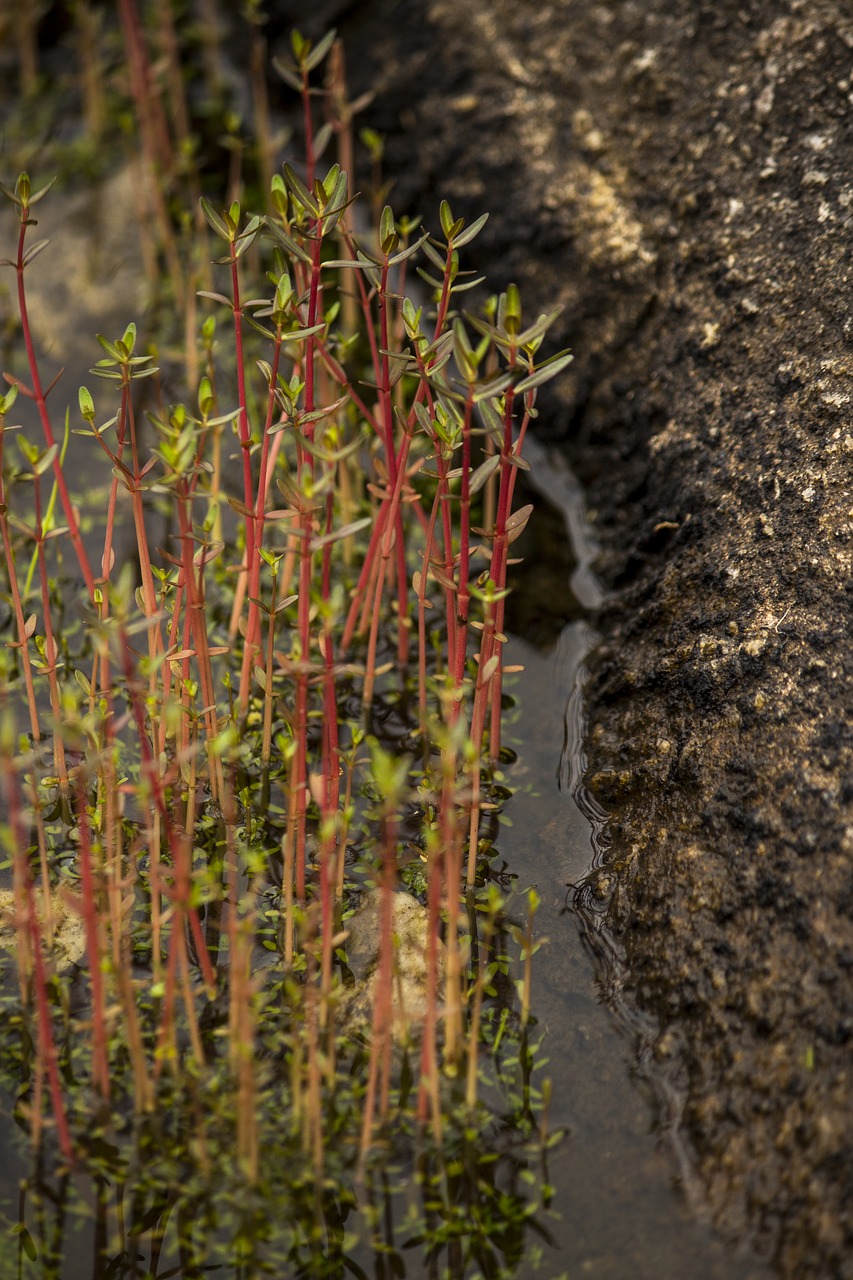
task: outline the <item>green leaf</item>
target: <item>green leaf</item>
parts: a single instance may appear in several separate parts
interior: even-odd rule
[[[197,291],[197,296],[206,298],[213,301],[223,304],[228,307],[232,307],[231,300],[222,294],[205,290]],[[208,319],[213,318],[208,316]]]
[[[395,250],[399,241],[395,226],[393,211],[389,205],[384,205],[380,219],[379,242],[383,254],[387,256]]]
[[[36,476],[41,476],[51,468],[59,452],[59,445],[54,443],[37,459],[33,465],[33,471]]]
[[[325,546],[349,537],[372,525],[374,519],[368,516],[352,522],[329,533],[313,538],[309,545],[309,549],[313,552]]]
[[[391,257],[388,262],[388,266],[392,267],[412,257],[429,239],[428,233],[424,233],[418,240],[408,247]]]
[[[198,402],[199,410],[203,418],[207,418],[213,409],[215,403],[211,384],[209,378],[205,375],[200,380],[198,392]]]
[[[419,401],[414,404],[414,411],[421,426],[431,437],[434,433],[434,423],[426,407],[422,402]]]
[[[403,299],[401,311],[404,322],[411,337],[415,337],[420,330],[420,324],[422,313],[422,308],[416,308],[410,298],[406,297]]]
[[[254,215],[242,233],[236,239],[236,256],[239,257],[251,246],[259,232],[263,223],[263,219]]]
[[[50,243],[50,239],[43,239],[29,247],[24,256],[21,264],[25,267],[31,263]]]
[[[81,414],[86,421],[94,421],[95,412],[93,399],[90,392],[85,386],[80,386],[78,393],[78,401]]]
[[[315,199],[303,184],[289,164],[285,162],[283,169],[284,182],[299,205],[314,217],[318,217],[320,212],[319,207]]]
[[[23,1222],[18,1222],[12,1229],[12,1234],[19,1237],[23,1250],[27,1257],[31,1262],[35,1262],[37,1258],[37,1251],[32,1236]]]
[[[203,195],[200,199],[200,204],[205,217],[211,227],[218,236],[229,243],[232,238],[228,228],[220,215],[216,213],[209,201]]]
[[[36,539],[35,530],[22,520],[9,511],[8,516],[9,523],[32,540]],[[35,625],[35,615],[33,615],[33,625]]]
[[[421,267],[416,267],[416,274],[439,294],[442,288],[442,281],[434,279]]]
[[[536,371],[515,385],[515,392],[519,395],[535,388],[552,379],[570,364],[574,357],[569,353],[555,357],[539,367]]]
[[[498,667],[500,660],[500,656],[496,654],[491,656],[481,671],[478,683],[484,686],[489,683]]]
[[[384,804],[385,811],[391,812],[401,799],[406,788],[410,763],[409,756],[400,756],[386,751],[375,738],[369,737],[367,743],[370,753],[373,778]]]
[[[330,122],[325,122],[317,131],[314,138],[314,147],[315,159],[320,159],[325,152],[334,134],[334,130]]]
[[[348,205],[347,195],[348,191],[348,179],[346,173],[342,171],[337,174],[337,179],[321,222],[321,232],[324,236],[328,234],[335,228]]]
[[[282,335],[282,341],[288,343],[300,342],[324,330],[326,323],[320,323],[313,326],[286,331]]]
[[[291,258],[308,265],[311,265],[311,256],[276,222],[267,222],[267,229]]]
[[[424,247],[424,251],[426,255],[435,267],[443,273],[446,265],[446,257],[438,252],[428,235]]]
[[[275,342],[276,335],[274,331],[270,328],[260,324],[258,320],[250,315],[244,313],[244,319],[253,329],[264,337]],[[271,308],[256,314],[260,316],[267,316],[271,314]]]
[[[481,284],[486,278],[482,276],[468,280],[464,283],[460,284],[454,283],[452,287],[452,293],[455,294],[471,290]]]
[[[97,340],[103,349],[112,358],[112,362],[121,363],[124,359],[124,354],[116,343],[109,340],[100,334],[96,334]],[[99,366],[109,365],[111,361],[98,361]]]
[[[507,520],[505,526],[508,543],[510,544],[520,537],[524,530],[533,512],[534,508],[532,504],[528,504],[512,514]]]
[[[479,217],[466,229],[462,233],[454,238],[453,243],[455,248],[461,247],[472,241],[479,233],[488,220],[490,214],[487,212]]]
[[[380,134],[370,127],[364,127],[359,132],[359,138],[362,143],[369,152],[374,163],[378,163],[382,159],[384,152],[384,139]]]
[[[18,394],[18,389],[17,385],[12,385],[9,390],[4,396],[0,396],[0,419],[6,416],[16,401]]]
[[[488,480],[499,468],[501,461],[500,455],[496,453],[488,458],[478,466],[471,476],[469,486],[469,491],[472,496],[478,492],[485,484]]]
[[[472,384],[476,381],[477,373],[477,362],[462,321],[458,319],[454,322],[453,331],[454,337],[453,354],[461,376],[465,382]]]
[[[505,293],[500,296],[498,307],[498,327],[503,329],[510,338],[516,338],[520,330],[521,320],[521,307],[519,291],[517,285],[510,284]]]
[[[517,341],[519,346],[526,347],[538,341],[562,312],[563,306],[558,306],[549,313],[541,315],[532,326],[518,334]]]
[[[473,398],[475,404],[485,400],[492,400],[496,396],[501,394],[511,384],[512,376],[508,370],[504,372],[495,374],[492,378],[479,384]]]
[[[304,69],[310,73],[313,70],[320,64],[327,55],[333,44],[336,37],[336,29],[332,28],[311,51],[309,55],[302,62]]]
[[[324,208],[330,203],[334,192],[338,184],[341,172],[339,163],[334,162],[323,179],[315,178],[314,190],[318,200]]]
[[[454,223],[452,212],[449,204],[447,200],[441,200],[439,212],[441,226],[447,241],[451,240],[451,233]]]
[[[287,191],[282,176],[277,173],[272,176],[270,192],[272,204],[278,215],[282,217],[286,217],[288,202]]]
[[[31,207],[41,201],[50,191],[58,179],[58,175],[55,175],[49,182],[35,193],[30,195],[28,203],[30,208]]]
[[[302,80],[296,69],[279,57],[273,58],[273,68],[282,80],[298,93],[302,92]]]

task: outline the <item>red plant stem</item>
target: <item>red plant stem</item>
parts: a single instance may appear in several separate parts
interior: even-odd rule
[[[138,14],[134,0],[118,0],[131,79],[131,87],[134,101],[139,112],[146,146],[150,147],[152,160],[159,164],[164,172],[168,171],[171,154],[171,146],[166,120],[159,97],[153,88],[150,65]]]
[[[29,651],[29,642],[26,630],[26,624],[17,576],[7,514],[7,497],[3,469],[3,431],[0,427],[0,531],[2,538],[18,639],[16,644],[20,650],[22,667],[26,691],[31,734],[35,742],[41,741],[41,735]]]
[[[54,448],[56,442],[41,381],[30,327],[24,279],[24,247],[28,222],[27,209],[22,209],[16,267],[18,304],[32,385],[32,395],[37,407],[47,447]],[[72,542],[90,599],[94,600],[95,592],[94,577],[82,537],[77,516],[70,498],[62,466],[60,452],[57,447],[53,462],[53,472]]]
[[[264,769],[268,769],[271,757],[273,692],[275,622],[278,599],[278,576],[274,570],[272,577],[270,608],[267,624],[267,641],[264,671],[265,675],[261,759]]]
[[[64,747],[61,730],[62,714],[61,698],[57,676],[58,649],[54,635],[50,604],[49,585],[45,553],[41,506],[40,477],[34,474],[35,531],[45,638],[45,653],[52,714],[54,723],[53,740],[54,764],[62,790],[67,791],[68,781]]]
[[[356,586],[352,593],[352,599],[341,641],[341,653],[347,653],[356,630],[362,631],[364,626],[359,624],[359,613],[366,610],[365,595],[375,571],[377,554],[380,549],[388,512],[388,503],[382,502],[373,525],[369,544]]]
[[[175,586],[167,639],[167,653],[171,653],[178,648],[177,640],[181,622],[181,614],[184,594],[184,571],[181,567]],[[171,697],[172,677],[172,660],[164,662],[161,675],[162,683],[161,706],[167,706]],[[157,749],[161,755],[165,750],[169,726],[165,716],[160,722]],[[184,620],[183,648],[190,648],[190,638],[188,632],[188,620]],[[189,678],[189,668],[185,661],[183,671],[183,679]],[[165,601],[165,588],[162,599]]]
[[[332,621],[327,612],[324,622],[321,642],[323,651],[324,671],[324,715],[325,793],[326,803],[331,813],[336,813],[338,806],[340,769],[338,757],[339,736],[334,661],[334,645],[331,627]],[[331,598],[331,565],[332,543],[327,543],[323,549],[322,582],[322,597],[327,606]],[[326,499],[326,534],[330,533],[332,529],[334,498],[330,491]]]
[[[310,632],[312,565],[313,557],[310,545],[313,528],[312,509],[306,508],[301,514],[300,565],[297,617],[300,655],[296,676],[295,707],[295,744],[294,775],[296,812],[295,819],[296,894],[299,900],[304,900],[306,882],[305,843],[308,767],[307,754],[308,690],[311,644]],[[320,300],[321,240],[318,227],[312,253],[312,264],[309,294],[308,327],[316,323]],[[304,403],[306,414],[314,413],[315,407],[314,343],[313,336],[307,340],[306,350]],[[315,466],[313,453],[303,448],[297,436],[297,480],[299,487],[303,484],[306,457],[313,478]],[[305,429],[305,437],[312,444],[314,439],[314,423],[309,421]]]
[[[382,355],[376,341],[368,294],[360,272],[357,277],[375,376],[380,392],[382,426],[368,413],[356,394],[347,383],[347,391],[385,445],[389,484],[394,485],[398,460],[394,450],[389,358]],[[347,652],[357,629],[363,632],[373,594],[371,580],[375,581],[376,561],[384,538],[388,514],[387,503],[383,503],[373,527],[367,551],[345,624],[340,651]],[[404,665],[408,655],[408,598],[405,559],[405,544],[402,532],[402,516],[399,509],[394,521],[397,528],[397,567],[399,628],[398,633],[398,660]],[[381,349],[388,352],[387,263],[380,279],[379,294]],[[418,423],[413,406],[425,398],[431,403],[425,364],[417,352],[421,380],[409,415],[408,432],[413,431]],[[339,365],[332,369],[334,376],[345,376]],[[355,247],[348,242],[351,253],[355,257]],[[444,528],[449,536],[449,520]],[[331,360],[320,348],[327,362]]]
[[[232,309],[233,313],[239,411],[238,426],[242,458],[244,519],[246,554],[246,564],[250,572],[256,558],[255,520],[251,513],[254,507],[254,498],[251,463],[251,434],[248,416],[242,328],[243,319],[236,243],[232,240],[230,244],[230,263],[232,283]],[[249,680],[241,681],[240,698],[240,711],[244,716],[248,708]]]
[[[102,963],[97,905],[97,892],[94,875],[92,843],[86,808],[86,796],[82,781],[78,779],[76,808],[79,839],[81,890],[80,910],[84,923],[92,1000],[93,1040],[93,1081],[96,1089],[104,1099],[110,1097],[110,1086]]]
[[[120,638],[127,691],[137,729],[142,758],[143,772],[146,777],[158,812],[166,830],[174,867],[179,868],[184,860],[179,837],[171,820],[166,803],[162,781],[157,770],[146,731],[144,708],[138,684],[131,665],[131,651],[127,635],[122,627]],[[197,912],[187,895],[183,901],[176,899],[176,904],[187,916],[204,981],[210,990],[214,990],[215,980]]]
[[[334,933],[333,906],[333,889],[331,875],[331,863],[335,846],[334,816],[337,806],[331,807],[328,785],[324,782],[321,809],[321,835],[319,853],[321,919],[321,985],[320,1026],[325,1029],[328,1022],[329,1006],[328,997],[332,985],[333,955],[332,944]]]
[[[368,642],[362,703],[365,720],[369,716],[375,688],[376,670],[376,655],[378,639],[378,632],[381,610],[381,602],[385,578],[387,574],[388,558],[384,556],[379,560],[375,579],[375,591]]]
[[[113,547],[117,500],[120,481],[114,468],[109,496],[101,566],[101,580],[105,585],[109,583],[115,557]],[[104,649],[99,663],[96,658],[95,672],[93,672],[93,695],[100,690],[105,696],[110,688],[109,653]],[[117,420],[117,444],[114,461],[121,466],[126,440],[126,427],[125,416],[121,411]],[[104,590],[99,608],[99,616],[102,621],[109,615],[109,594]],[[103,439],[99,436],[100,443],[104,444]]]
[[[440,457],[438,461],[439,480],[437,497],[441,507],[444,556],[443,574],[446,580],[453,581],[455,558],[453,547],[452,523],[450,507],[451,499],[447,474],[449,470],[448,461]],[[453,621],[455,614],[455,607],[454,591],[445,584],[445,607],[447,634],[447,670],[453,672],[456,667],[456,643],[457,633]]]
[[[276,334],[262,441],[260,466],[254,518],[255,530],[255,557],[249,564],[249,576],[248,587],[249,609],[241,674],[241,689],[248,686],[260,643],[260,608],[259,604],[261,561],[260,551],[263,545],[265,514],[265,503],[268,485],[268,469],[272,438],[269,433],[272,425],[276,407],[275,391],[281,354],[281,330],[280,325]]]
[[[366,626],[373,595],[373,585],[377,568],[377,559],[381,551],[391,510],[388,500],[384,498],[373,525],[366,554],[352,598],[341,641],[341,653],[347,653],[356,632],[363,633]],[[413,405],[426,397],[431,403],[428,386],[423,382],[419,388],[409,415],[407,427],[409,433],[415,432],[417,420]],[[415,509],[426,534],[428,522],[418,503]],[[405,559],[403,559],[402,574],[405,583]],[[427,376],[423,370],[423,362],[419,361],[423,377]],[[401,568],[398,559],[398,581],[400,577]],[[439,458],[438,466],[441,472],[442,463]],[[444,532],[449,535],[449,523]]]
[[[201,555],[197,579],[194,564],[189,492],[186,478],[180,478],[177,489],[179,529],[182,543],[183,569],[191,634],[196,653],[206,724],[208,744],[214,744],[219,734],[215,689],[208,642],[203,583],[204,555]],[[209,760],[210,784],[213,800],[221,806],[223,789],[220,757],[214,753]]]
[[[177,967],[178,955],[177,948],[180,929],[173,926],[169,941],[166,974],[163,986],[163,1001],[160,1013],[160,1022],[157,1041],[157,1053],[154,1070],[155,1078],[159,1078],[163,1064],[169,1056],[175,1053],[175,1021],[174,1014],[177,990]]]
[[[497,668],[490,683],[491,705],[489,755],[492,762],[496,762],[500,754],[501,742],[502,658],[503,644],[499,638],[502,634],[505,614],[505,590],[509,542],[506,526],[510,515],[516,476],[515,469],[509,460],[513,450],[512,429],[514,405],[514,393],[512,387],[506,393],[504,423],[504,439],[501,453],[500,482],[491,565],[491,576],[500,595],[495,604],[495,632],[494,649],[498,659]],[[519,448],[529,419],[526,414],[519,437]],[[509,356],[511,366],[515,361],[515,349],[512,345]]]
[[[312,262],[308,312],[308,328],[312,327],[316,324],[321,300],[321,260],[322,248],[321,227],[318,219],[315,230],[316,234],[312,246]],[[315,365],[316,335],[310,334],[306,343],[304,404],[307,413],[313,413],[316,407],[315,398]],[[309,441],[313,443],[315,434],[314,423],[310,422],[307,426],[306,435]],[[312,454],[311,459],[312,474],[314,466]]]
[[[155,620],[158,614],[158,606],[149,550],[143,496],[144,469],[140,463],[132,395],[130,366],[126,365],[122,368],[122,397],[119,419],[121,440],[126,440],[129,432],[132,471],[127,477],[128,486],[130,490],[136,539],[144,613],[149,624],[147,629],[149,654],[152,658],[162,652],[162,637],[159,626]]]
[[[471,426],[474,389],[472,384],[466,398],[462,432],[462,461],[460,523],[460,555],[458,585],[456,600],[456,626],[454,683],[457,690],[461,690],[464,677],[467,652],[467,641],[469,602],[470,508]],[[460,698],[454,702],[453,720],[457,718],[462,705]],[[448,629],[453,625],[448,617]]]
[[[382,1075],[380,1118],[386,1120],[388,1107],[388,1083],[390,1068],[390,1048],[393,1014],[392,1000],[394,956],[393,926],[394,882],[396,871],[396,840],[395,825],[390,816],[385,815],[382,825],[382,879],[381,883],[379,955],[375,982],[368,1082],[365,1096],[360,1150],[363,1158],[370,1145],[373,1131],[379,1070],[381,1065]]]
[[[452,268],[453,252],[452,243],[447,243],[446,258],[442,282],[442,290],[437,310],[436,323],[433,338],[433,343],[440,337],[445,328],[452,290]]]
[[[436,500],[441,510],[444,553],[444,575],[449,580],[453,580],[454,556],[452,538],[452,523],[450,509],[449,483],[447,476],[449,469],[449,458],[444,456],[444,447],[436,431],[431,435],[439,479]],[[447,651],[448,668],[452,673],[456,667],[456,630],[451,621],[454,615],[454,592],[445,584],[445,603],[447,623]],[[423,390],[428,404],[430,415],[434,415],[434,405],[429,383],[430,372],[421,352],[419,344],[415,342],[414,347],[421,383],[416,401]],[[425,555],[424,561],[425,571],[429,565],[430,555]],[[411,417],[415,417],[414,404]]]
[[[438,1067],[436,1037],[437,1010],[439,1001],[438,944],[440,929],[441,884],[442,876],[440,847],[436,847],[429,855],[427,946],[427,970],[426,1007],[421,1050],[420,1079],[417,1106],[417,1117],[422,1124],[426,1121],[428,1110],[431,1106],[433,1122],[433,1136],[439,1144],[442,1139],[442,1120],[438,1089]]]
[[[172,280],[173,292],[178,305],[182,305],[184,289],[183,272],[164,194],[162,177],[170,175],[173,168],[173,151],[166,120],[159,98],[153,87],[150,64],[134,0],[118,0],[131,83],[131,92],[138,115],[142,155],[148,170],[145,194],[151,205]]]
[[[315,178],[316,158],[314,144],[313,117],[310,94],[309,81],[309,73],[306,69],[302,72],[302,96],[305,139],[306,173],[306,186],[309,192],[313,191]]]
[[[297,609],[297,625],[299,641],[299,661],[297,665],[294,715],[295,755],[293,765],[294,772],[296,887],[297,900],[304,901],[306,883],[305,846],[307,787],[308,680],[310,664],[310,604],[312,569],[312,555],[310,551],[311,517],[309,512],[302,515],[301,526],[303,534],[300,540],[300,570]]]
[[[134,1107],[137,1112],[150,1110],[154,1105],[134,992],[134,983],[130,961],[131,939],[124,926],[122,891],[133,883],[133,874],[122,877],[122,833],[119,818],[119,786],[116,771],[115,730],[116,720],[113,687],[109,682],[103,692],[105,711],[101,718],[100,731],[103,763],[99,769],[99,783],[107,811],[106,830],[108,889],[111,913],[112,946],[114,970],[122,1004],[125,1036],[131,1062],[134,1081]]]
[[[444,1047],[446,1060],[452,1063],[457,1059],[462,1031],[460,994],[461,968],[458,944],[458,906],[460,886],[460,845],[457,815],[457,789],[458,753],[452,738],[442,751],[442,789],[439,804],[439,824],[443,861],[447,917],[446,954],[445,1031]]]
[[[380,390],[385,428],[385,441],[389,480],[395,491],[393,517],[396,534],[396,549],[398,608],[398,663],[404,667],[408,658],[408,586],[405,557],[405,546],[401,507],[399,501],[398,471],[405,475],[405,459],[398,459],[395,451],[393,406],[391,388],[389,348],[389,327],[388,264],[386,259],[382,267],[378,301],[380,328],[381,360],[381,379]],[[401,451],[407,450],[408,435],[401,445]]]
[[[380,433],[380,428],[374,415],[352,385],[340,363],[331,355],[322,340],[322,334],[316,334],[315,338],[317,343],[317,352],[327,369],[341,389],[347,393],[360,414],[378,436]]]
[[[439,491],[437,490],[430,515],[423,555],[423,566],[417,591],[418,603],[418,644],[419,666],[418,678],[419,698],[419,724],[424,743],[425,753],[429,748],[427,690],[426,683],[426,655],[427,647],[426,624],[426,597],[428,573],[434,539],[435,527],[440,506]]]
[[[394,490],[389,503],[389,512],[385,522],[385,535],[383,539],[378,571],[376,577],[376,594],[372,616],[363,697],[364,713],[368,713],[373,696],[375,681],[375,662],[383,583],[387,575],[392,548],[391,544],[394,531],[397,530],[397,543],[399,547],[402,534],[402,525],[398,519],[401,509],[400,500],[412,436],[406,433],[401,446],[399,464],[396,472]],[[403,566],[402,589],[407,598],[408,586],[404,562]]]
[[[36,912],[35,891],[27,855],[28,838],[22,814],[14,763],[4,752],[2,763],[9,820],[14,836],[13,851],[17,873],[24,888],[26,900],[26,922],[33,961],[40,1056],[46,1067],[51,1103],[62,1155],[71,1164],[76,1162],[67,1119],[59,1074],[56,1047],[53,1035],[48,993],[48,977],[42,952],[40,931]]]

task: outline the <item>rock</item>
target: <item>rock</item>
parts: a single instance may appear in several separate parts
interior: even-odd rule
[[[395,1041],[402,1044],[410,1040],[423,1020],[427,1009],[428,910],[408,893],[393,892],[394,973],[393,998],[393,1034]],[[368,893],[358,909],[345,924],[349,935],[345,944],[348,964],[354,979],[354,984],[343,989],[338,1007],[342,1024],[351,1028],[371,1025],[378,977],[383,890],[377,888]],[[440,993],[444,969],[444,943],[438,939],[438,952]]]
[[[58,969],[62,970],[80,962],[86,954],[86,933],[83,919],[67,902],[65,893],[56,886],[51,892],[51,905],[54,922],[53,952]],[[0,889],[0,949],[15,951],[17,947],[17,931],[15,923],[15,895],[12,889]],[[43,909],[38,909],[37,914],[40,924],[44,919]],[[37,891],[38,908],[43,908],[41,893]]]

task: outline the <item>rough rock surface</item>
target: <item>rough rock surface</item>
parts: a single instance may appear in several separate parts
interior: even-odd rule
[[[416,1037],[427,1011],[428,973],[427,947],[428,933],[428,910],[406,892],[391,893],[392,940],[394,945],[391,1020],[393,1039],[403,1044]],[[346,956],[355,983],[343,990],[340,1002],[341,1023],[350,1027],[372,1024],[379,980],[382,931],[383,891],[378,888],[370,892],[347,922]],[[443,983],[444,961],[444,946],[440,943],[437,957],[439,981]]]
[[[498,284],[514,277],[537,306],[564,301],[562,332],[578,359],[542,417],[559,424],[596,509],[611,601],[601,621],[605,636],[590,687],[590,789],[610,813],[611,923],[624,949],[629,997],[658,1020],[657,1055],[684,1087],[683,1124],[715,1221],[772,1258],[783,1277],[853,1277],[853,688],[851,536],[853,532],[853,320],[849,317],[853,212],[853,21],[845,0],[614,0],[521,5],[508,0],[438,0],[430,5],[319,5],[318,16],[339,19],[350,42],[350,66],[358,86],[375,76],[397,182],[394,204],[431,214],[440,191],[465,215],[492,210],[477,262]]]

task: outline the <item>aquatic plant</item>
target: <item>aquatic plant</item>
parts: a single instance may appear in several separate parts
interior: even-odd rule
[[[275,64],[302,101],[304,156],[270,175],[256,204],[198,195],[207,244],[216,245],[210,283],[188,298],[179,235],[165,200],[168,164],[146,89],[151,66],[132,0],[119,6],[148,175],[159,193],[154,258],[167,272],[188,339],[177,359],[144,345],[133,321],[117,336],[98,335],[97,383],[80,388],[60,427],[52,411],[27,308],[27,271],[48,242],[32,240],[39,205],[52,184],[34,191],[26,171],[2,190],[18,218],[17,245],[5,265],[14,272],[24,364],[0,400],[0,523],[12,644],[2,656],[1,767],[9,886],[3,890],[6,937],[15,944],[18,988],[2,994],[6,1023],[20,1039],[2,1046],[6,1078],[17,1077],[15,1108],[38,1149],[55,1142],[65,1165],[128,1179],[134,1161],[148,1166],[136,1192],[145,1200],[160,1151],[179,1214],[199,1219],[198,1204],[232,1151],[240,1184],[291,1196],[297,1206],[288,1230],[297,1232],[272,1252],[316,1271],[344,1187],[380,1177],[372,1152],[418,1170],[424,1203],[413,1238],[462,1249],[470,1227],[451,1206],[464,1194],[485,1197],[483,1217],[522,1229],[528,1212],[503,1189],[490,1196],[487,1155],[476,1144],[503,1113],[504,1138],[493,1135],[493,1159],[527,1166],[549,1143],[531,1039],[532,918],[535,894],[526,903],[497,882],[489,865],[496,817],[506,795],[501,744],[504,613],[511,548],[532,512],[513,509],[517,472],[540,385],[564,367],[566,353],[539,360],[553,313],[524,324],[518,290],[512,286],[476,313],[459,311],[460,295],[477,283],[460,265],[487,216],[468,224],[443,201],[434,235],[383,203],[370,229],[354,218],[350,172],[324,150],[336,139],[340,157],[352,156],[352,104],[348,104],[333,32],[315,46],[295,32],[289,61]],[[330,117],[321,129],[311,77],[331,53]],[[68,460],[105,479],[95,497],[72,493]],[[40,438],[12,420],[24,400],[35,407]],[[259,141],[260,173],[275,150],[267,125]],[[293,1228],[309,1195],[316,1231]],[[259,1220],[244,1231],[259,1250],[266,1239]],[[183,379],[187,396],[170,403],[166,386]]]

